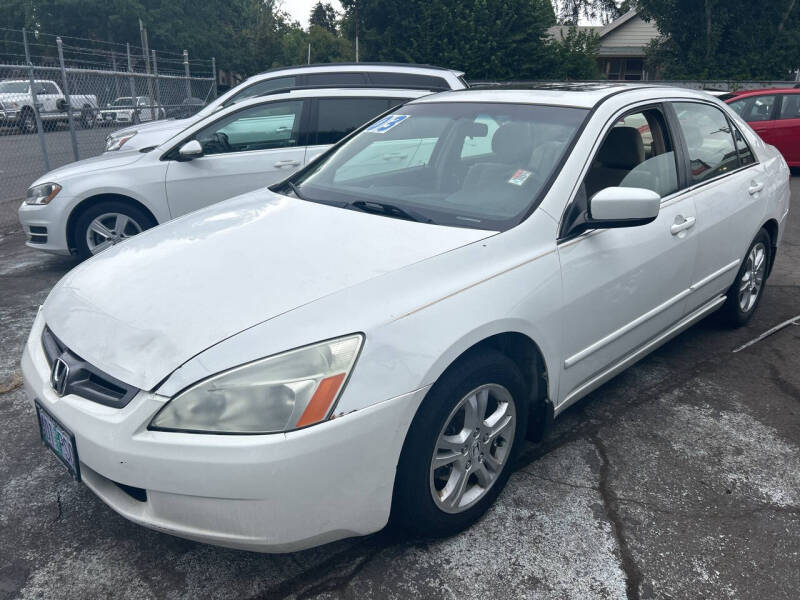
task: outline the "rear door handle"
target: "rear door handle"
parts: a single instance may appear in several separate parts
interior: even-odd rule
[[[670,231],[672,235],[677,235],[682,232],[691,228],[695,225],[696,220],[695,217],[685,217],[685,218],[680,215],[677,215],[675,223],[670,227]]]
[[[295,167],[300,165],[299,161],[291,159],[284,160],[278,161],[272,165],[276,168],[291,167]]]
[[[764,186],[764,182],[759,182],[751,181],[751,185],[748,189],[748,191],[750,195],[754,195],[763,190]]]

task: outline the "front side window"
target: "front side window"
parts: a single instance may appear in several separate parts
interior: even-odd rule
[[[780,119],[800,119],[800,94],[787,94],[782,96]]]
[[[194,138],[201,143],[205,155],[261,150],[297,146],[303,104],[302,100],[269,103],[248,108],[229,115],[196,133]]]
[[[439,224],[494,230],[504,230],[517,224],[535,205],[552,174],[560,165],[567,148],[588,113],[586,109],[521,104],[456,102],[409,103],[368,126],[296,178],[294,191],[290,186],[277,188],[279,192],[296,195],[306,200]],[[481,140],[480,147],[471,146],[470,138]]]
[[[583,192],[589,198],[606,187],[632,187],[649,189],[664,197],[678,190],[677,165],[674,147],[663,113],[659,108],[649,108],[632,112],[619,119],[609,131],[599,149],[585,178]]]
[[[122,97],[114,100],[111,104],[112,107],[122,108],[126,107],[128,108],[133,107],[133,100],[129,97]]]
[[[312,138],[312,145],[334,144],[363,124],[369,121],[390,108],[390,100],[385,98],[325,98],[317,100],[317,126]]]
[[[291,88],[296,85],[296,78],[292,76],[267,79],[263,80],[247,87],[224,102],[223,106],[228,106],[246,99],[260,96],[266,93],[274,90]]]
[[[0,93],[6,93],[10,94],[23,93],[27,94],[29,90],[28,83],[26,82],[0,82]]]

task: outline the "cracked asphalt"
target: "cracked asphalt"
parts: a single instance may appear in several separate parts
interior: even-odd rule
[[[76,263],[71,259],[43,255],[26,248],[15,217],[16,203],[0,202],[0,598],[236,598],[259,599],[308,598],[598,598],[659,599],[710,598],[796,599],[800,594],[800,326],[789,326],[737,353],[731,351],[776,325],[800,314],[800,211],[795,209],[759,310],[745,329],[725,330],[712,318],[701,322],[565,412],[543,442],[526,446],[508,485],[495,506],[477,525],[457,536],[442,540],[409,539],[399,531],[387,531],[290,555],[263,555],[217,548],[146,530],[120,518],[82,485],[74,483],[40,443],[34,413],[20,388],[19,357],[37,308],[55,282]],[[795,203],[800,197],[800,177],[793,180]]]

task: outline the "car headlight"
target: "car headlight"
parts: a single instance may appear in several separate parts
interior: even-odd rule
[[[28,188],[26,195],[25,203],[31,205],[46,205],[63,189],[58,183],[45,183]]]
[[[255,361],[215,375],[192,386],[171,399],[150,423],[150,429],[207,433],[254,434],[283,432],[308,426],[326,420],[330,415],[358,356],[363,340],[362,334],[355,334],[294,350]]]
[[[135,136],[138,132],[135,131],[121,136],[115,136],[111,135],[107,137],[106,142],[106,151],[113,151],[118,150],[126,143]]]

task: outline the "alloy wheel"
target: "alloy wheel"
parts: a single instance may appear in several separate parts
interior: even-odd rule
[[[743,313],[747,313],[753,308],[757,301],[763,285],[764,276],[766,271],[766,248],[763,243],[759,242],[753,246],[747,257],[745,270],[741,278],[738,293],[739,308]]]
[[[94,255],[142,231],[142,226],[129,216],[119,213],[105,213],[95,218],[90,224],[86,232],[86,241],[88,249]]]
[[[448,513],[459,513],[468,509],[484,497],[503,471],[513,445],[517,416],[514,402],[510,393],[506,388],[496,384],[485,384],[469,392],[450,413],[437,439],[430,465],[430,491],[435,502],[440,509]]]

